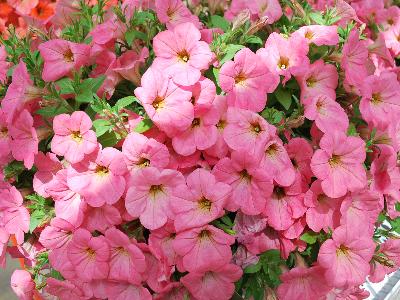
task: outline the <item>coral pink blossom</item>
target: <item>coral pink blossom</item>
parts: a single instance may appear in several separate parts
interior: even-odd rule
[[[347,227],[340,226],[334,230],[332,238],[324,242],[321,247],[318,256],[318,262],[325,270],[325,277],[328,282],[336,287],[342,287],[362,284],[369,273],[369,262],[371,259],[375,249],[375,245],[369,236],[359,235]]]
[[[216,87],[213,81],[205,77],[201,77],[199,81],[195,84],[193,86],[185,87],[185,89],[191,91],[192,95],[191,101],[194,107],[195,114],[204,113],[212,107],[214,100],[216,96]]]
[[[10,235],[6,232],[6,230],[0,227],[0,268],[4,269],[6,266],[6,253],[8,246],[9,239]]]
[[[58,115],[54,118],[53,123],[54,136],[51,143],[51,150],[56,154],[62,156],[72,164],[82,161],[84,159],[84,155],[92,153],[93,151],[97,149],[97,141],[95,132],[91,130],[92,124],[91,120],[85,112],[80,111],[76,111],[70,115],[64,114]]]
[[[141,102],[150,118],[158,127],[169,135],[174,135],[178,131],[182,131],[188,128],[192,123],[194,115],[194,110],[193,106],[190,102],[192,96],[190,92],[180,88],[172,82],[172,80],[166,77],[159,71],[153,68],[149,68],[142,77],[142,86],[135,89],[135,94]]]
[[[173,247],[173,242],[176,236],[175,228],[172,221],[167,223],[162,227],[156,230],[152,231],[149,237],[149,246],[152,252],[158,259],[169,266],[176,265],[180,263],[180,258]]]
[[[179,0],[155,0],[155,8],[158,18],[162,23],[166,25],[168,29],[172,29],[178,25],[184,23],[191,23],[197,27],[199,27],[200,23],[197,17],[191,13],[189,9],[185,6],[183,2]]]
[[[105,203],[109,204],[113,204],[117,202],[123,194],[125,189],[125,182],[124,175],[127,171],[126,165],[122,153],[114,148],[106,148],[102,149],[99,149],[97,153],[92,154],[90,158],[68,168],[68,177],[67,182],[71,189],[83,196],[86,202],[91,205],[97,207],[101,206]]]
[[[337,32],[337,26],[311,25],[307,26],[303,26],[292,34],[294,35],[299,35],[305,38],[309,44],[313,43],[318,46],[326,45],[331,46],[337,45],[339,42],[339,36]]]
[[[305,195],[304,199],[304,203],[308,208],[306,214],[306,221],[309,228],[315,232],[319,232],[323,229],[326,233],[330,229],[336,228],[339,224],[340,220],[340,199],[333,199],[326,196],[323,192],[321,186],[321,182],[318,180],[313,182],[309,190]]]
[[[277,293],[280,300],[292,300],[315,299],[319,299],[325,296],[330,289],[328,284],[320,274],[323,271],[321,267],[316,266],[308,268],[302,266],[298,266],[285,273],[280,276],[282,283],[278,288]]]
[[[302,138],[292,138],[289,142],[285,147],[294,167],[296,171],[300,173],[302,180],[303,184],[308,188],[308,184],[309,184],[313,175],[311,169],[310,164],[313,153],[313,150],[310,143],[306,139]]]
[[[23,243],[24,239],[24,233],[27,233],[29,230],[30,218],[28,210],[23,206],[23,200],[22,196],[18,190],[13,186],[11,188],[5,189],[0,190],[0,227],[4,228],[8,234],[15,234],[16,239],[19,244]]]
[[[102,279],[107,278],[109,271],[110,250],[105,238],[103,236],[93,237],[90,232],[84,229],[79,229],[73,233],[73,237],[68,246],[68,258],[73,265],[76,271],[76,275],[83,280],[90,281],[96,279]]]
[[[267,142],[261,149],[262,153],[262,158],[260,163],[260,167],[270,174],[271,177],[279,184],[283,186],[288,186],[292,185],[295,179],[295,170],[286,150],[283,145],[282,141],[277,137],[275,137]]]
[[[218,218],[224,214],[224,206],[231,190],[230,186],[224,183],[216,181],[214,176],[208,171],[204,169],[197,169],[186,177],[187,186],[183,185],[179,186],[175,189],[174,194],[177,199],[170,203],[175,216],[174,224],[177,231],[181,231],[186,229],[205,225]]]
[[[122,223],[122,218],[119,210],[115,207],[111,205],[105,204],[100,207],[88,207],[85,211],[85,217],[81,225],[81,227],[86,229],[92,232],[96,230],[103,233],[109,228],[113,227],[114,225],[118,225]]]
[[[30,273],[24,270],[15,270],[12,275],[11,278],[11,287],[20,300],[29,300],[33,299],[33,297],[35,289],[35,285],[34,281],[33,281]]]
[[[329,134],[325,134],[320,141],[320,149],[315,152],[312,159],[311,166],[312,170],[316,177],[322,181],[321,185],[323,190],[326,195],[332,198],[337,198],[345,195],[349,191],[356,191],[365,187],[367,183],[366,174],[363,164],[366,157],[365,147],[365,143],[360,137],[348,137],[342,132],[336,131]]]
[[[7,72],[10,66],[10,63],[6,60],[7,56],[7,53],[4,45],[1,45],[0,48],[0,83],[4,83],[6,81],[7,77]]]
[[[33,9],[39,4],[39,0],[7,0],[7,3],[14,8],[15,8],[18,13],[22,15],[28,15],[31,11]]]
[[[176,171],[167,169],[160,171],[153,167],[148,167],[132,175],[132,180],[133,184],[129,188],[126,195],[125,203],[128,213],[134,217],[140,217],[140,220],[143,226],[152,230],[162,227],[167,221],[171,214],[169,207],[169,202],[174,200],[173,191],[178,185],[184,184],[184,179],[181,173]]]
[[[335,91],[338,84],[338,74],[335,66],[330,64],[326,64],[321,60],[317,60],[316,62],[312,63],[306,71],[298,76],[296,78],[299,83],[301,90],[301,98],[304,102],[305,99],[313,98],[320,95],[324,95],[334,99],[336,98],[336,93]]]
[[[85,295],[82,289],[82,287],[77,284],[76,285],[71,282],[67,280],[62,281],[50,277],[46,281],[47,284],[45,289],[49,294],[57,296],[60,299],[81,299],[85,297]]]
[[[47,81],[55,81],[71,73],[71,71],[76,70],[88,63],[90,46],[83,44],[79,44],[60,39],[53,39],[39,45],[39,50],[44,60],[44,64],[42,76],[43,80]]]
[[[146,268],[145,257],[141,250],[132,242],[129,239],[124,233],[115,228],[110,228],[105,233],[105,237],[110,247],[110,263],[109,279],[119,281],[126,281],[133,284],[140,284],[142,280],[142,277],[140,273],[144,272]]]
[[[333,131],[337,131],[346,132],[349,125],[348,117],[344,109],[336,101],[329,97],[324,94],[322,94],[309,99],[304,101],[305,107],[304,116],[310,120],[314,120],[316,125],[321,131],[325,133],[329,133]]]
[[[363,79],[363,84],[361,90],[362,98],[360,104],[360,110],[364,120],[375,127],[383,128],[387,126],[387,125],[400,117],[400,105],[398,100],[400,96],[400,84],[395,73],[386,72],[378,76],[373,75]]]
[[[265,44],[265,48],[258,49],[257,53],[262,59],[272,73],[284,76],[286,82],[293,75],[299,75],[309,64],[309,60],[307,56],[308,50],[308,45],[306,39],[302,37],[294,35],[287,39],[280,34],[273,32],[268,38]]]
[[[152,296],[148,290],[144,287],[140,285],[135,285],[124,283],[118,282],[114,282],[110,284],[111,285],[107,288],[108,296],[109,294],[109,299],[118,300],[136,299],[145,300],[153,300]]]
[[[33,181],[33,187],[36,193],[44,197],[49,197],[49,195],[46,191],[46,189],[55,177],[57,172],[62,168],[62,166],[56,155],[50,152],[46,153],[46,155],[42,152],[38,152],[35,158],[35,162],[34,163],[37,168],[37,171],[34,176]]]
[[[258,112],[264,109],[267,100],[266,93],[270,93],[275,90],[279,82],[279,77],[274,73],[269,72],[268,68],[260,61],[260,57],[247,48],[245,48],[236,53],[233,61],[226,62],[221,68],[219,75],[219,80],[221,88],[227,93],[227,101],[229,106],[233,106]]]
[[[226,300],[230,299],[234,292],[235,288],[234,282],[237,282],[243,273],[240,267],[232,264],[228,264],[220,268],[216,268],[210,271],[203,273],[190,273],[181,278],[181,281],[184,285],[196,299],[203,300]]]
[[[267,24],[271,24],[278,20],[282,15],[282,9],[278,0],[258,0],[254,1],[238,0],[233,0],[230,5],[229,9],[225,13],[225,18],[232,21],[236,17],[245,10],[249,10],[251,14],[251,19],[254,21],[261,19]]]
[[[196,273],[212,270],[224,266],[231,260],[232,256],[230,247],[235,241],[234,237],[225,233],[221,230],[210,225],[207,225],[202,227],[198,227],[178,233],[173,243],[174,248],[177,253],[183,257],[183,267],[190,272],[198,272]]]
[[[126,79],[132,82],[139,87],[141,78],[140,71],[140,67],[144,64],[146,59],[149,55],[149,50],[145,47],[143,47],[139,54],[135,50],[130,50],[121,55],[116,61],[116,63],[112,70],[116,72]]]
[[[212,172],[217,180],[228,184],[232,187],[232,191],[231,195],[227,201],[225,208],[230,211],[235,211],[239,209],[245,214],[254,215],[260,214],[264,209],[267,198],[271,195],[273,188],[272,179],[269,173],[259,167],[259,159],[243,151],[236,151],[231,154],[231,158],[223,158],[215,165]]]
[[[260,115],[248,110],[236,108],[228,108],[226,122],[223,134],[225,142],[234,150],[247,150],[252,152],[262,148],[270,138],[276,135],[276,128],[265,121]]]
[[[385,40],[385,42],[387,46],[392,52],[397,57],[400,53],[400,43],[398,38],[400,35],[400,22],[397,22],[396,24],[389,29],[383,32],[383,36]]]
[[[57,217],[51,220],[50,225],[45,228],[41,233],[39,238],[39,242],[45,247],[52,250],[61,248],[67,245],[72,238],[72,234],[75,229],[73,225],[66,220]]]
[[[376,148],[378,153],[374,160],[372,161],[370,170],[373,180],[371,185],[371,189],[378,192],[383,193],[387,193],[391,191],[397,187],[399,183],[400,177],[400,171],[397,165],[397,154],[392,146],[386,145],[380,145]]]
[[[122,152],[129,171],[135,171],[149,166],[151,167],[164,168],[168,165],[169,161],[169,153],[167,147],[163,144],[152,138],[148,138],[141,134],[135,132],[131,132],[126,138],[123,144],[122,148]]]
[[[380,244],[380,246],[377,255],[375,255],[371,263],[371,268],[372,274],[369,278],[370,281],[375,282],[379,282],[384,280],[385,275],[396,271],[400,265],[400,239],[387,239],[384,243]]]
[[[156,58],[153,63],[156,67],[160,69],[166,74],[171,75],[175,83],[185,86],[189,86],[194,84],[200,79],[202,70],[206,70],[211,62],[212,58],[212,54],[207,43],[200,41],[201,35],[200,31],[191,23],[183,23],[176,26],[173,30],[169,30],[161,32],[154,37],[153,45]]]

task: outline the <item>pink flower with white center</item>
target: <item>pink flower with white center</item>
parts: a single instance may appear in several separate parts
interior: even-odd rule
[[[224,209],[225,203],[231,191],[230,186],[221,182],[217,182],[214,176],[208,171],[204,169],[197,169],[186,177],[186,181],[187,185],[182,185],[177,187],[174,192],[176,200],[170,203],[171,209],[175,215],[174,220],[174,224],[177,231],[182,231],[190,228],[203,226],[218,218],[223,216],[225,212]]]
[[[201,71],[209,68],[213,56],[208,44],[204,41],[200,41],[201,37],[200,31],[191,23],[183,23],[178,25],[172,30],[168,30],[161,32],[154,37],[153,46],[156,57],[153,63],[158,69],[171,76],[176,84],[187,86],[194,85],[201,77]]]
[[[68,246],[68,258],[76,270],[76,274],[81,280],[90,281],[98,279],[103,279],[107,278],[109,271],[110,248],[106,240],[103,236],[93,237],[90,232],[84,229],[79,229],[74,232],[73,237]]]
[[[260,168],[264,169],[265,171],[269,173],[273,180],[275,180],[279,184],[283,186],[289,186],[293,184],[295,179],[295,170],[286,150],[278,136],[271,139],[261,148],[262,156],[260,164]]]
[[[130,283],[139,285],[142,280],[141,272],[142,274],[146,268],[145,257],[142,251],[132,242],[129,239],[126,235],[116,228],[110,228],[105,233],[105,237],[110,247],[110,269],[108,278],[111,280],[120,281],[126,281]]]
[[[52,197],[55,202],[55,212],[57,217],[67,220],[73,224],[78,227],[82,222],[87,205],[86,204],[78,193],[72,191],[68,185],[67,180],[67,169],[63,169],[58,171],[54,178],[46,187],[46,193]]]
[[[312,43],[318,46],[326,45],[331,46],[336,46],[339,42],[339,36],[337,30],[338,29],[336,25],[331,26],[319,25],[311,25],[307,26],[303,26],[293,33],[293,35],[298,35],[303,37],[307,40],[308,44]]]
[[[306,221],[309,228],[315,232],[319,232],[323,230],[328,233],[329,228],[333,229],[339,226],[340,222],[340,212],[339,210],[342,199],[337,198],[335,199],[330,198],[325,195],[322,190],[320,181],[316,179],[312,184],[310,188],[306,193],[304,197],[304,203],[308,208],[306,214]]]
[[[228,107],[226,122],[223,134],[225,141],[232,150],[247,150],[253,152],[262,148],[268,140],[276,135],[276,128],[268,123],[258,114],[251,111],[238,108]]]
[[[310,120],[314,120],[317,127],[323,132],[328,134],[333,131],[337,131],[346,132],[349,125],[349,122],[347,114],[343,108],[334,99],[322,94],[309,99],[304,100],[305,107],[304,116]]]
[[[218,111],[213,107],[212,107],[207,111],[195,114],[194,118],[190,127],[184,131],[175,135],[172,139],[172,144],[175,151],[179,154],[184,156],[188,156],[196,152],[196,150],[204,150],[209,148],[216,143],[218,133],[216,125],[218,123],[219,115]]]
[[[45,191],[50,182],[55,178],[56,174],[62,167],[62,166],[55,154],[49,152],[45,154],[39,151],[35,158],[35,166],[37,167],[37,171],[34,176],[33,181],[33,188],[35,192],[42,196],[46,198],[50,195]]]
[[[222,158],[214,167],[212,173],[215,177],[217,181],[223,182],[228,184],[232,187],[232,192],[226,203],[225,208],[230,211],[236,211],[239,209],[244,213],[250,215],[255,215],[259,214],[264,210],[267,199],[272,193],[273,188],[272,179],[269,173],[259,167],[259,162],[260,160],[244,151],[233,151],[230,158]]]
[[[389,72],[384,72],[379,76],[373,75],[363,79],[363,84],[361,88],[361,92],[362,98],[360,104],[360,109],[363,119],[367,121],[371,125],[375,127],[384,128],[392,122],[400,117],[400,104],[399,100],[400,96],[400,84],[395,73]]]
[[[30,273],[24,270],[15,270],[12,275],[11,278],[11,287],[14,292],[20,300],[29,300],[33,299],[33,296],[35,292],[35,284],[32,278]]]
[[[303,216],[306,211],[306,208],[304,204],[304,195],[300,193],[294,191],[290,188],[285,188],[281,186],[275,186],[272,195],[267,199],[263,213],[263,216],[267,217],[267,221],[268,225],[277,230],[286,230],[295,223],[297,219]]]
[[[296,78],[299,83],[301,90],[301,97],[302,101],[306,100],[310,98],[312,99],[320,95],[324,95],[333,99],[336,99],[336,90],[338,83],[338,74],[335,66],[330,64],[325,64],[322,59],[317,61],[309,65],[309,68],[305,72],[298,76]]]
[[[190,102],[192,95],[189,91],[184,90],[173,83],[172,79],[166,77],[159,71],[153,68],[149,68],[144,74],[141,81],[142,86],[135,89],[135,94],[141,102],[149,117],[162,131],[166,132],[169,136],[173,136],[177,132],[186,130],[192,123],[194,116],[194,109],[192,103]]]
[[[151,234],[149,236],[149,246],[151,251],[159,260],[164,262],[169,266],[177,265],[180,270],[181,259],[178,255],[173,247],[173,242],[176,237],[176,231],[172,221],[168,222],[162,227],[158,229],[151,231]]]
[[[91,130],[92,122],[89,116],[84,111],[74,111],[71,115],[65,114],[58,115],[54,118],[53,123],[54,136],[51,143],[51,151],[58,155],[63,156],[72,164],[77,163],[83,160],[85,155],[92,153],[97,149],[98,145],[95,132]]]
[[[125,190],[125,180],[124,176],[127,170],[122,152],[114,148],[107,147],[103,149],[99,149],[97,153],[93,153],[88,159],[77,164],[71,165],[68,169],[68,175],[67,182],[72,191],[80,194],[89,205],[96,207],[101,207],[104,203],[113,204],[117,202],[123,194]]]
[[[88,207],[85,212],[83,221],[81,227],[86,229],[91,232],[96,230],[103,233],[109,228],[111,228],[115,225],[116,226],[122,223],[122,218],[119,210],[115,207],[111,205],[105,204],[100,207]]]
[[[199,28],[201,27],[201,23],[199,21],[198,17],[192,14],[182,1],[178,0],[155,0],[155,9],[157,16],[161,23],[166,24],[167,28],[171,30],[180,24],[185,23],[190,23]]]
[[[148,290],[149,289],[147,289],[141,285],[137,285],[120,282],[111,282],[109,286],[107,287],[107,291],[109,299],[121,300],[128,299],[153,300],[152,296]]]
[[[311,168],[315,176],[322,181],[321,185],[324,192],[329,198],[338,198],[345,195],[349,191],[353,192],[364,188],[367,183],[366,172],[363,166],[363,163],[366,157],[365,142],[359,137],[346,136],[343,132],[336,131],[330,134],[326,134],[321,138],[320,145],[320,149],[315,151],[311,163]]]
[[[13,186],[9,188],[0,190],[0,227],[4,228],[8,234],[15,234],[16,239],[18,244],[22,244],[24,240],[24,233],[27,233],[29,231],[30,217],[28,210],[23,205],[23,200],[22,196],[18,190]]]
[[[190,272],[200,273],[218,268],[228,264],[232,257],[230,246],[236,241],[234,237],[215,227],[210,225],[207,225],[202,227],[198,227],[178,233],[173,243],[174,248],[177,253],[183,257],[183,267]]]
[[[36,131],[33,125],[33,119],[31,115],[27,110],[23,110],[13,121],[8,128],[10,134],[12,138],[10,145],[11,151],[13,156],[16,160],[23,161],[26,168],[30,169],[33,165],[35,156],[38,152],[38,145],[39,143]]]
[[[203,300],[226,300],[230,299],[234,292],[235,288],[234,282],[240,279],[243,273],[240,267],[232,264],[226,264],[225,266],[208,271],[204,273],[190,273],[181,278],[182,283],[196,299]]]
[[[257,112],[263,110],[266,104],[267,100],[266,94],[274,91],[279,83],[279,76],[269,71],[266,65],[261,61],[259,56],[255,54],[248,48],[244,48],[235,54],[234,61],[227,61],[221,68],[219,75],[219,82],[221,87],[227,94],[227,99],[228,105]]]
[[[381,194],[376,192],[368,191],[361,191],[363,192],[353,193],[349,194],[343,201],[340,208],[341,215],[340,224],[349,227],[354,231],[360,234],[365,234],[366,232],[372,236],[375,228],[374,224],[378,217],[379,213],[383,210],[384,206],[383,198]]]
[[[336,287],[342,287],[358,285],[363,283],[370,270],[369,264],[375,249],[375,244],[370,236],[360,235],[348,227],[340,226],[333,231],[332,239],[329,239],[322,244],[318,256],[318,264],[325,269],[325,279],[331,284]]]
[[[283,76],[285,77],[284,82],[290,79],[291,75],[300,75],[309,65],[309,60],[307,56],[309,48],[306,39],[302,37],[293,35],[287,39],[280,34],[273,32],[268,38],[266,42],[265,47],[258,50],[257,53],[272,73]]]
[[[329,291],[331,289],[329,285],[321,275],[323,271],[322,267],[316,266],[308,268],[304,266],[298,266],[281,275],[280,278],[282,282],[279,286],[277,292],[278,296],[280,300],[292,300],[315,299],[319,299],[325,296]]]
[[[45,82],[55,81],[65,76],[70,75],[73,70],[77,70],[81,67],[87,64],[89,60],[90,46],[83,44],[75,43],[60,39],[53,39],[39,45],[39,50],[44,61],[42,77]]]
[[[125,205],[128,213],[134,217],[139,217],[143,226],[151,230],[157,229],[165,225],[171,214],[169,207],[169,203],[175,200],[173,194],[174,189],[185,182],[182,174],[177,171],[165,169],[161,171],[153,167],[149,167],[137,172],[132,175],[132,186],[130,186],[127,192],[125,200]]]
[[[42,90],[35,86],[29,74],[25,63],[21,60],[18,65],[14,69],[12,77],[12,81],[8,88],[5,96],[1,103],[3,111],[7,114],[7,122],[10,123],[26,108],[30,112],[30,108],[29,105],[36,100],[38,100],[43,94]]]
[[[147,167],[165,168],[169,162],[169,153],[167,147],[163,144],[152,138],[148,138],[141,134],[135,132],[131,132],[126,138],[122,146],[122,152],[129,171],[133,172],[141,169]]]
[[[367,46],[366,41],[360,41],[359,34],[357,30],[352,30],[347,41],[346,42],[343,47],[342,53],[341,66],[345,73],[345,77],[346,83],[352,86],[356,87],[356,89],[360,88],[364,81],[367,76],[367,68],[366,68],[368,56],[368,50]]]

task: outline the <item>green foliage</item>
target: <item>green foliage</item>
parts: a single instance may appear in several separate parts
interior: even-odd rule
[[[212,15],[211,18],[211,24],[210,28],[219,28],[226,32],[229,30],[231,25],[229,21],[228,21],[224,18],[218,15]]]
[[[54,209],[52,205],[52,201],[45,198],[37,194],[32,194],[25,197],[29,202],[28,206],[27,206],[30,210],[30,223],[29,230],[31,233],[38,227],[40,227],[47,223],[55,216]]]
[[[151,129],[153,125],[153,122],[149,119],[144,119],[139,122],[139,124],[135,127],[134,131],[139,133],[143,133]]]
[[[261,112],[261,116],[265,119],[267,120],[267,122],[273,125],[278,125],[282,120],[285,116],[284,112],[280,111],[273,107],[267,107]]]
[[[17,161],[15,160],[5,166],[4,169],[4,176],[6,180],[14,179],[17,183],[18,182],[18,178],[21,173],[25,170],[25,166],[24,166],[23,162]]]

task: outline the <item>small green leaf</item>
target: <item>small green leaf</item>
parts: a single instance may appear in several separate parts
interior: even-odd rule
[[[354,124],[352,123],[350,123],[347,131],[347,135],[350,136],[358,136],[358,133],[356,128]]]
[[[63,94],[70,94],[74,93],[73,80],[70,80],[72,79],[65,77],[67,78],[63,78],[55,82],[55,83],[60,89],[60,93]]]
[[[18,175],[20,175],[25,169],[23,162],[18,161],[14,160],[16,161],[13,161],[4,167],[4,175],[6,179],[16,178],[15,179],[17,182],[18,180]]]
[[[101,136],[107,132],[111,131],[113,129],[113,125],[107,120],[103,119],[97,119],[93,121],[93,126],[95,129],[96,135],[97,137]]]
[[[283,112],[276,109],[272,107],[268,107],[262,111],[261,114],[262,117],[267,120],[267,122],[274,125],[279,124],[284,117],[285,115]]]
[[[310,15],[311,19],[315,21],[316,23],[320,25],[324,25],[325,23],[324,19],[321,13],[319,12],[312,12],[308,15]]]
[[[139,101],[136,97],[132,96],[129,96],[122,98],[117,101],[115,105],[115,107],[117,108],[117,112],[118,111],[126,107],[135,102],[139,102]]]
[[[225,54],[222,59],[221,58],[220,65],[221,65],[230,60],[234,57],[237,52],[243,48],[245,47],[242,45],[229,44],[225,50]]]
[[[36,114],[49,118],[59,115],[60,114],[67,113],[70,111],[63,105],[59,105],[57,106],[51,106],[42,108],[36,111]]]
[[[245,42],[251,44],[257,44],[262,45],[263,43],[262,39],[260,37],[256,36],[252,35],[254,36],[250,36],[246,37]]]
[[[149,119],[144,119],[135,127],[134,131],[139,133],[143,133],[147,131],[153,126],[153,122]]]
[[[259,261],[257,264],[252,265],[248,266],[244,269],[244,273],[250,274],[259,272],[261,268],[261,265]]]
[[[229,30],[230,28],[230,23],[226,19],[221,16],[217,15],[212,15],[211,18],[212,27],[219,28],[223,30],[225,32]]]
[[[292,101],[291,93],[289,91],[282,88],[278,88],[275,92],[276,97],[279,103],[287,110],[290,108]]]
[[[139,39],[145,41],[148,39],[147,35],[144,33],[140,31],[132,29],[129,29],[125,34],[125,39],[130,47],[135,39]]]
[[[44,211],[40,210],[36,210],[31,214],[30,218],[30,222],[29,231],[32,233],[42,222],[45,218],[46,217],[46,213]]]
[[[113,132],[107,132],[99,137],[98,140],[99,143],[104,147],[111,147],[117,144],[119,140],[116,134],[112,131]]]
[[[302,235],[301,235],[300,239],[308,244],[315,244],[317,240],[319,235],[318,233],[311,232],[307,232]]]

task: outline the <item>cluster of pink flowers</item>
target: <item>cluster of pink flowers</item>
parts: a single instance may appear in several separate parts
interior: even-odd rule
[[[359,287],[367,279],[377,282],[400,267],[400,236],[387,224],[399,217],[400,175],[397,156],[400,149],[400,69],[396,64],[400,58],[400,9],[389,0],[315,1],[302,5],[297,1],[260,0],[256,1],[236,0],[181,1],[177,0],[125,0],[122,5],[93,1],[87,4],[85,14],[103,10],[103,14],[84,19],[80,1],[59,1],[51,18],[33,22],[26,37],[33,40],[28,50],[37,53],[36,58],[24,52],[16,58],[5,43],[0,46],[0,82],[4,93],[0,110],[0,266],[6,266],[6,252],[24,262],[25,270],[15,271],[11,279],[12,288],[20,299],[160,299],[229,300],[234,293],[248,297],[245,280],[256,282],[252,268],[262,263],[261,255],[273,249],[280,252],[278,283],[261,286],[263,294],[283,300],[365,299],[369,294]],[[71,37],[78,22],[94,22],[83,42]],[[122,88],[134,95],[134,104],[116,109]],[[39,1],[7,1],[19,9],[32,10]],[[97,89],[82,98],[86,82],[92,83],[103,76]],[[228,24],[228,28],[212,28],[208,15]],[[101,136],[105,133],[118,137],[113,144],[107,144]],[[98,124],[112,124],[102,133]],[[62,107],[51,116],[42,112]],[[235,35],[238,30],[252,42]],[[138,130],[150,122],[151,129]],[[229,44],[238,48],[231,54]],[[281,116],[275,122],[270,114]],[[93,109],[101,103],[105,105],[99,110]],[[136,23],[142,17],[146,25]]]

